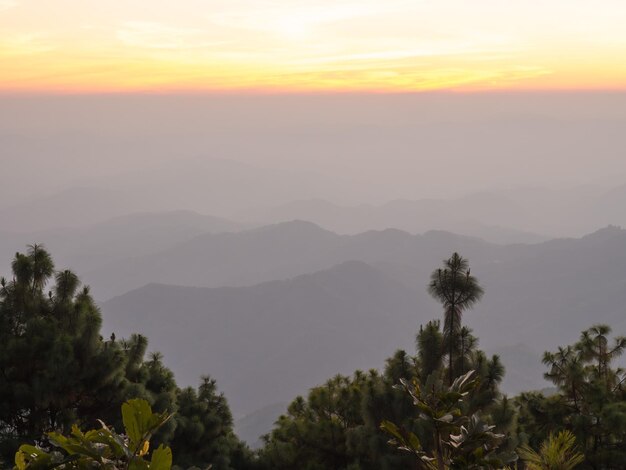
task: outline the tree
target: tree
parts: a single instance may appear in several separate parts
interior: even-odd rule
[[[381,428],[392,437],[390,444],[415,456],[418,464],[418,468],[443,470],[450,469],[498,469],[516,460],[516,454],[501,453],[499,449],[506,439],[506,435],[494,432],[495,426],[485,422],[478,413],[469,414],[466,402],[471,394],[479,385],[474,370],[456,378],[450,386],[445,386],[442,381],[431,376],[426,386],[421,386],[417,380],[410,382],[401,379],[401,386],[410,397],[418,412],[418,417],[432,433],[430,445],[426,444],[414,433],[388,420],[382,422]]]
[[[184,468],[195,466],[202,468],[210,466],[212,470],[227,470],[231,469],[244,470],[251,459],[249,452],[236,437],[233,431],[233,419],[225,397],[217,391],[216,381],[206,376],[201,378],[201,384],[197,390],[191,387],[177,390],[177,400],[178,410],[174,418],[176,428],[173,437],[170,442],[172,448],[176,450],[174,462],[177,466]]]
[[[461,330],[462,313],[470,308],[482,298],[483,290],[475,277],[470,274],[468,261],[455,252],[449,259],[444,261],[444,268],[433,271],[428,289],[429,293],[442,304],[444,311],[444,343],[447,347],[449,384],[453,382],[455,375],[454,363],[455,355],[459,348],[458,342]]]
[[[530,470],[572,470],[584,461],[584,455],[576,451],[576,438],[570,431],[562,431],[557,434],[552,434],[542,443],[538,453],[526,445],[518,449],[519,456],[524,460],[526,467]]]
[[[551,437],[562,431],[570,431],[578,442],[584,458],[583,467],[588,468],[622,468],[626,458],[626,375],[622,369],[613,367],[613,362],[623,351],[626,346],[626,340],[621,337],[610,339],[611,329],[606,325],[595,325],[581,333],[578,343],[559,348],[554,352],[545,352],[543,361],[549,369],[544,376],[558,387],[555,394],[547,397],[540,393],[526,393],[519,396],[519,431],[530,447],[540,447],[542,440],[549,444]]]
[[[266,445],[261,453],[261,462],[266,468],[287,470],[294,469],[389,470],[416,467],[412,454],[397,452],[387,444],[388,438],[380,427],[381,422],[388,421],[417,438],[423,450],[431,456],[436,443],[433,420],[424,418],[405,388],[395,386],[402,381],[407,384],[415,384],[426,394],[435,394],[447,388],[447,381],[442,359],[442,347],[443,335],[438,321],[431,321],[420,328],[416,338],[417,353],[414,357],[401,350],[388,359],[383,373],[356,371],[352,377],[337,376],[321,386],[313,388],[307,397],[299,397],[290,404],[286,413],[278,419],[273,431],[265,438]],[[453,452],[453,462],[461,469],[466,464],[477,465],[481,458],[488,459],[511,453],[519,443],[512,433],[515,411],[510,400],[499,393],[498,386],[503,377],[504,370],[496,355],[490,359],[477,349],[478,341],[468,328],[465,339],[468,349],[465,356],[465,366],[474,372],[469,393],[451,408],[460,410],[464,418],[453,427],[441,430],[446,454]],[[489,446],[499,440],[497,453]],[[478,450],[477,444],[480,448],[491,449],[489,452]]]
[[[117,434],[102,422],[100,428],[83,432],[74,424],[70,435],[65,437],[62,433],[52,432],[47,434],[47,449],[29,444],[21,445],[15,455],[15,470],[31,470],[57,468],[82,470],[89,469],[132,470],[170,470],[172,463],[172,450],[162,445],[153,450],[149,460],[147,458],[150,451],[150,440],[156,431],[169,421],[172,415],[165,413],[153,413],[147,401],[138,399],[128,401],[122,405],[122,418],[124,423],[125,435]]]
[[[107,341],[101,337],[101,314],[87,286],[82,286],[79,277],[69,270],[55,271],[52,259],[42,245],[31,245],[26,254],[17,253],[12,263],[13,276],[9,279],[0,278],[0,467],[11,460],[19,444],[26,442],[35,446],[44,434],[51,432],[72,433],[72,439],[84,439],[81,429],[95,425],[100,418],[114,429],[121,429],[124,424],[119,415],[120,405],[130,399],[138,398],[146,400],[157,413],[177,412],[176,417],[163,423],[153,437],[155,444],[174,444],[181,447],[180,460],[185,465],[214,465],[214,470],[246,469],[251,459],[250,453],[234,434],[232,420],[226,399],[217,393],[215,381],[206,378],[198,390],[178,388],[171,370],[164,366],[160,353],[153,353],[147,357],[148,339],[138,333],[119,341],[113,334]]]
[[[443,336],[440,329],[440,321],[429,321],[425,327],[421,326],[416,337],[416,341],[420,370],[420,377],[424,380],[436,371],[441,370],[442,366],[443,357],[442,353],[443,349]],[[408,377],[405,374],[404,378]]]
[[[55,286],[45,294],[44,289],[54,274],[54,263],[42,245],[30,245],[27,254],[17,253],[12,263],[13,275],[12,280],[0,279],[0,445],[7,453],[18,440],[34,440],[44,432],[59,429],[67,430],[78,417],[85,418],[100,407],[101,402],[111,398],[104,392],[117,390],[124,379],[123,352],[114,344],[103,341],[100,335],[101,318],[99,310],[90,295],[88,286],[80,289],[80,282],[75,274],[68,270],[58,272],[55,277]],[[122,401],[116,401],[117,408]]]

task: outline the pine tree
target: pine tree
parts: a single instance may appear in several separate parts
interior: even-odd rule
[[[448,356],[448,369],[449,385],[457,374],[454,367],[455,361],[455,354],[459,354],[459,338],[461,331],[462,313],[482,299],[483,290],[475,277],[471,275],[468,261],[462,257],[458,253],[454,253],[449,259],[444,261],[444,268],[433,271],[428,289],[429,293],[442,304],[444,311],[444,326],[443,331],[445,344]]]

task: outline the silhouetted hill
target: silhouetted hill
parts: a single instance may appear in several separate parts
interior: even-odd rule
[[[180,279],[191,282],[224,281],[228,278],[251,279],[283,275],[335,262],[336,266],[289,279],[250,286],[207,288],[150,284],[102,304],[106,328],[124,336],[139,330],[151,339],[151,347],[162,351],[181,383],[195,383],[199,374],[208,373],[216,377],[239,415],[252,412],[276,401],[287,401],[335,374],[352,372],[356,368],[382,367],[384,361],[397,347],[413,351],[414,335],[419,324],[442,315],[440,306],[425,293],[429,275],[455,249],[469,258],[472,269],[487,292],[478,307],[465,313],[463,321],[480,337],[480,346],[489,353],[500,354],[508,371],[502,388],[508,393],[545,387],[541,354],[545,350],[577,341],[581,330],[601,321],[613,326],[617,335],[626,333],[626,231],[611,226],[579,239],[561,239],[534,245],[501,246],[444,232],[429,232],[418,237],[398,230],[374,231],[352,236],[339,236],[306,222],[294,222],[232,234],[201,236],[170,251],[159,263],[145,265],[176,277],[186,266],[191,272]]]
[[[242,218],[260,223],[277,222],[299,218],[311,221],[337,233],[353,234],[370,230],[379,230],[394,228],[414,233],[420,233],[434,229],[439,229],[481,238],[496,243],[535,243],[547,240],[547,237],[516,228],[528,219],[526,211],[508,198],[495,194],[475,194],[462,198],[446,200],[440,199],[428,199],[412,201],[404,200],[395,200],[379,206],[364,204],[353,206],[342,206],[323,200],[315,200],[297,201],[273,208],[247,213]]]
[[[102,222],[110,218],[143,210],[146,208],[135,201],[128,200],[124,193],[115,190],[92,187],[74,187],[55,193],[35,198],[4,208],[0,209],[0,218],[5,231],[23,233],[47,230],[63,227],[79,227]]]
[[[151,282],[208,287],[252,285],[261,282],[291,277],[320,270],[348,260],[360,260],[371,264],[390,262],[431,267],[456,249],[476,259],[490,259],[493,255],[485,254],[503,250],[501,246],[489,244],[477,239],[449,234],[436,234],[414,235],[397,230],[372,231],[352,236],[338,235],[308,222],[293,221],[236,233],[206,234],[154,254],[133,257],[84,274],[84,278],[95,288],[94,292],[97,298],[104,299]]]
[[[85,272],[134,256],[146,255],[164,250],[169,247],[191,239],[201,234],[241,230],[243,225],[217,217],[203,215],[188,211],[157,212],[135,213],[117,217],[95,224],[89,224],[79,227],[67,227],[24,233],[0,232],[0,251],[3,273],[7,273],[13,254],[17,251],[23,251],[27,243],[43,243],[53,253],[59,266],[70,267],[78,272]]]
[[[337,233],[353,234],[369,230],[395,228],[414,233],[422,233],[428,230],[437,229],[481,238],[490,242],[503,244],[520,243],[538,243],[555,237],[578,236],[609,224],[626,225],[626,184],[608,189],[597,187],[582,186],[565,189],[525,188],[475,193],[444,199],[393,200],[383,204],[341,205],[319,199],[296,201],[274,207],[248,211],[242,215],[243,219],[265,224],[299,218],[311,221]]]
[[[279,416],[285,413],[289,403],[285,402],[266,406],[243,417],[235,421],[235,431],[240,438],[246,442],[253,450],[263,447],[263,442],[260,436],[268,433]]]
[[[119,336],[137,332],[147,335],[151,342],[151,347],[164,353],[166,363],[175,373],[180,384],[195,384],[200,375],[207,373],[215,377],[238,415],[247,414],[271,403],[287,401],[311,387],[338,373],[350,374],[357,368],[381,367],[386,359],[399,347],[412,348],[413,331],[430,316],[416,311],[414,292],[363,262],[351,261],[323,271],[283,281],[275,281],[248,287],[198,288],[151,284],[103,303],[105,331],[115,331]]]

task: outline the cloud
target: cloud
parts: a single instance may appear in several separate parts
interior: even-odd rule
[[[19,3],[15,0],[0,0],[0,12],[16,7]]]
[[[247,8],[237,7],[237,3],[233,2],[223,9],[209,16],[208,20],[217,26],[261,32],[291,38],[306,37],[314,28],[324,25],[357,18],[372,17],[386,12],[398,10],[404,2],[392,2],[384,3],[364,0],[360,2],[350,1],[336,1],[332,3],[324,3],[308,1],[293,1],[288,4],[275,1],[258,1],[252,8],[249,4]]]
[[[289,79],[293,86],[305,89],[340,89],[402,91],[452,89],[476,89],[487,88],[491,89],[506,88],[515,82],[527,80],[551,74],[550,70],[537,66],[508,66],[504,65],[487,68],[469,64],[465,66],[456,66],[441,64],[431,64],[426,67],[415,67],[408,64],[397,64],[392,67],[380,68],[373,64],[358,69],[337,67],[291,74]]]
[[[127,21],[116,32],[116,37],[127,46],[137,47],[151,49],[168,50],[191,49],[202,48],[223,45],[225,41],[209,41],[204,38],[205,31],[201,29],[173,27],[159,23],[140,21]]]
[[[38,54],[48,52],[54,49],[54,47],[48,40],[46,35],[42,33],[24,33],[4,37],[0,37],[0,56],[13,56]]]

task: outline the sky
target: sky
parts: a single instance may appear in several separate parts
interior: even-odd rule
[[[178,0],[174,2],[161,0],[0,0],[0,93],[187,92],[295,92],[336,91],[379,92],[439,90],[622,90],[626,85],[626,4],[623,0],[524,0]]]
[[[118,188],[150,183],[156,191],[133,190],[145,194],[163,193],[154,203],[155,208],[190,209],[215,215],[230,216],[235,209],[275,205],[296,200],[320,198],[342,204],[383,203],[391,200],[457,196],[469,193],[519,187],[561,188],[582,185],[599,185],[607,189],[626,183],[626,132],[626,93],[620,92],[436,93],[206,94],[170,94],[26,95],[0,96],[0,207],[76,187]],[[206,191],[203,197],[193,193],[198,187]],[[198,170],[192,160],[205,162]]]
[[[447,196],[514,187],[617,186],[626,183],[626,133],[626,1],[528,0],[175,0],[0,0],[0,207],[80,186],[111,188],[150,170],[154,188],[169,174],[179,175],[168,190],[180,196],[175,208],[185,208],[188,201],[209,204],[188,191],[189,161],[203,159],[207,176],[228,173],[233,179],[215,177],[203,185],[222,188],[203,212],[225,215],[250,204],[271,204],[318,197],[345,204]],[[253,192],[248,182],[260,183]]]

